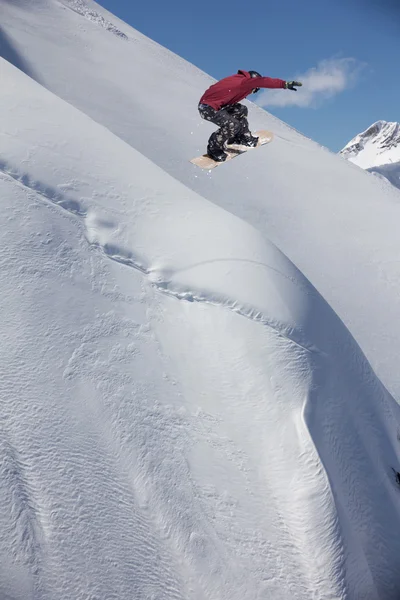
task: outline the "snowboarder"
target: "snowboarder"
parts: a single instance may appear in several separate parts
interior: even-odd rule
[[[247,119],[248,111],[247,107],[239,103],[249,94],[258,92],[260,88],[281,88],[296,91],[296,87],[301,87],[302,83],[295,81],[287,82],[283,80],[264,77],[255,71],[247,71],[239,70],[237,74],[225,78],[210,86],[200,99],[198,109],[201,117],[219,126],[218,130],[211,135],[208,142],[207,153],[212,159],[218,162],[224,162],[227,157],[224,147],[226,143],[245,145],[251,147],[256,147],[258,141],[258,137],[253,137],[250,131]],[[258,79],[257,83],[253,82],[254,77]]]

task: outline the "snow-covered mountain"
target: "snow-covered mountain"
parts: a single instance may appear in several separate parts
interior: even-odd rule
[[[80,0],[0,0],[0,100],[0,183],[2,206],[1,308],[0,547],[0,598],[7,600],[133,599],[138,600],[291,600],[328,599],[399,600],[400,521],[400,399],[399,236],[400,203],[396,192],[249,103],[251,125],[274,130],[274,142],[208,174],[187,162],[202,151],[213,126],[199,119],[196,103],[212,78],[132,29],[93,2]]]
[[[391,182],[391,183],[400,189],[400,123],[394,122],[378,121],[372,125],[365,131],[354,138],[341,150],[340,154],[345,158],[362,168],[369,171],[383,176]]]

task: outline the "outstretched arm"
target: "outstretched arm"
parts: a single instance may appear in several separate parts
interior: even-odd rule
[[[302,87],[302,82],[292,81],[287,82],[284,80],[275,78],[261,77],[252,79],[252,83],[254,87],[261,88],[265,88],[276,89],[278,88],[289,89],[293,91],[297,91],[296,87]]]
[[[273,89],[280,88],[285,88],[286,83],[284,80],[280,79],[273,78],[267,77],[259,77],[252,79],[252,81],[253,87],[262,88],[269,88]]]

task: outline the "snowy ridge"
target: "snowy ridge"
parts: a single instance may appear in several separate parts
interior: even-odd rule
[[[387,180],[393,185],[398,188],[400,188],[400,161],[397,163],[391,163],[379,166],[380,167],[372,167],[366,170],[372,173],[376,174],[378,176]]]
[[[265,155],[242,156],[235,172],[223,171],[215,177],[192,170],[186,159],[204,139],[208,124],[193,130],[192,142],[174,126],[178,108],[150,95],[148,105],[141,100],[149,87],[113,80],[126,70],[119,48],[141,39],[134,32],[124,44],[93,23],[68,46],[68,60],[83,67],[68,72],[68,87],[60,76],[68,61],[55,43],[56,73],[46,58],[50,21],[59,16],[60,3],[49,1],[37,27],[45,29],[32,49],[44,86],[3,61],[0,124],[0,196],[3,202],[1,363],[0,384],[4,398],[0,436],[0,565],[0,596],[21,600],[112,598],[195,600],[307,600],[314,598],[398,600],[400,493],[396,475],[400,470],[400,409],[371,367],[353,336],[300,270],[268,238],[269,231],[323,283],[345,313],[358,337],[375,342],[367,347],[377,364],[384,363],[389,384],[396,388],[396,319],[399,282],[395,279],[398,243],[395,194],[381,188],[378,182],[274,121],[277,138]],[[147,41],[130,65],[152,81],[159,65],[169,67],[164,92],[180,91],[179,120],[187,126],[199,119],[189,107],[206,77]],[[6,20],[17,38],[36,23],[7,7]],[[66,10],[57,35],[65,40],[84,16]],[[102,77],[89,55],[79,56],[84,45],[103,51]],[[253,120],[268,128],[265,114],[253,108]],[[100,93],[85,94],[87,79]],[[377,287],[372,300],[368,285]],[[249,160],[255,168],[249,181]]]
[[[296,331],[295,327],[288,327],[277,321],[272,320],[267,314],[263,314],[262,310],[250,304],[242,304],[235,299],[229,297],[220,292],[213,292],[205,293],[199,289],[196,290],[196,285],[190,287],[175,280],[180,279],[168,267],[165,272],[145,265],[152,262],[135,255],[134,251],[119,247],[110,241],[107,229],[112,228],[114,224],[97,217],[93,212],[86,213],[86,209],[75,200],[71,200],[61,192],[30,178],[28,173],[20,174],[12,167],[0,161],[0,171],[21,185],[29,192],[35,192],[38,196],[50,201],[75,215],[86,218],[86,237],[90,245],[97,248],[109,258],[117,262],[134,269],[146,276],[151,284],[160,291],[178,299],[193,302],[202,302],[216,306],[223,306],[240,315],[270,327],[299,346],[310,351],[319,351],[314,347],[306,348],[300,332]],[[270,269],[283,278],[289,281],[295,286],[299,286],[300,282],[292,275],[281,272],[268,264],[258,263],[250,259],[242,258],[217,258],[206,262],[213,263],[215,271],[216,263],[234,264],[238,262],[244,262],[247,270],[249,264],[258,266],[257,270]],[[304,293],[312,293],[304,286],[300,286]],[[191,267],[180,270],[188,271]],[[277,259],[272,259],[274,265]],[[194,278],[197,280],[197,272]]]

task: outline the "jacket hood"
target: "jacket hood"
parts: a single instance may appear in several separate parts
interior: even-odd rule
[[[247,78],[251,78],[251,76],[249,72],[244,70],[238,70],[238,71],[237,75],[238,74],[245,76]]]

